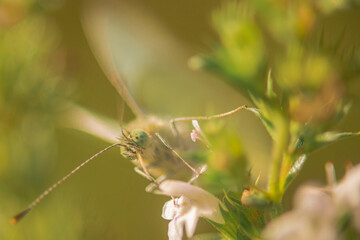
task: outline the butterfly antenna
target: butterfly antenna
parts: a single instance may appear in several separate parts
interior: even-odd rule
[[[37,205],[50,193],[56,188],[80,169],[92,160],[106,151],[116,146],[123,145],[122,143],[117,143],[107,147],[94,155],[82,163],[73,170],[68,174],[58,181],[45,191],[37,198],[23,211],[11,218],[11,223],[15,224],[17,223],[24,217]]]
[[[125,112],[125,101],[123,100],[121,105],[120,112],[117,114],[121,114],[119,116],[119,121],[121,129],[123,128],[123,123]]]
[[[123,124],[123,120],[125,112],[125,101],[123,101],[120,115],[120,119],[119,119],[122,136],[126,139],[128,139],[124,131]]]
[[[205,116],[189,117],[185,117],[175,118],[170,120],[170,126],[174,134],[177,135],[178,133],[177,129],[175,125],[176,122],[183,121],[203,120],[209,120],[213,119],[226,117],[231,115],[243,109],[249,108],[246,106],[248,105],[243,105],[241,106],[228,112],[223,113],[210,116]]]

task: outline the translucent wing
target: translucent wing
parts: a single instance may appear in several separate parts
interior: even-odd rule
[[[90,45],[98,61],[109,79],[137,116],[144,115],[144,108],[150,113],[161,116],[165,113],[173,117],[178,117],[208,114],[209,106],[213,107],[211,113],[226,112],[249,102],[236,91],[217,79],[205,73],[191,71],[187,66],[188,58],[199,51],[191,52],[172,37],[165,29],[162,24],[152,18],[138,7],[134,8],[128,3],[105,3],[100,0],[101,4],[95,5],[88,5],[83,18],[83,25]],[[248,146],[250,158],[255,160],[266,159],[267,153],[259,152],[257,146],[269,145],[268,141],[263,139],[264,132],[251,114],[243,114],[237,118],[236,127],[247,138],[244,144]]]
[[[160,24],[150,17],[137,6],[133,9],[129,4],[111,3],[106,4],[102,3],[98,4],[88,5],[83,18],[83,24],[88,41],[92,50],[103,70],[113,85],[119,93],[127,102],[136,115],[143,115],[145,109],[152,113],[166,112],[171,114],[171,109],[163,109],[158,111],[157,107],[165,98],[168,106],[179,107],[172,105],[179,101],[179,97],[174,97],[174,90],[168,91],[171,89],[176,89],[178,93],[183,93],[187,90],[184,86],[189,86],[196,75],[186,68],[186,62],[189,55],[177,42]]]
[[[187,66],[188,58],[198,51],[190,53],[188,49],[170,34],[163,25],[137,6],[133,7],[127,3],[102,3],[98,5],[88,5],[84,15],[83,22],[84,29],[92,50],[107,76],[118,91],[123,96],[135,113],[139,115],[145,109],[150,113],[160,115],[165,113],[171,115],[187,115],[203,113],[207,103],[217,106],[218,100],[214,99],[214,94],[218,94],[220,89],[228,95],[229,87],[205,73],[192,71]],[[234,95],[239,95],[233,91]]]
[[[138,116],[144,115],[144,111],[139,106],[134,99],[128,88],[127,83],[119,70],[119,68],[116,64],[117,59],[115,58],[116,54],[114,54],[114,46],[112,32],[113,27],[110,25],[114,22],[117,22],[114,12],[110,10],[111,8],[101,5],[88,6],[83,22],[83,26],[91,48],[101,67],[111,83],[127,103],[134,113]],[[123,41],[117,42],[117,45],[128,44],[125,38],[118,38]],[[122,57],[125,54],[121,54]]]

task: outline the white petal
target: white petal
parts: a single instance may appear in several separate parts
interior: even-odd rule
[[[200,132],[201,134],[202,131],[197,120],[192,120],[192,123],[196,131]]]
[[[212,210],[210,213],[209,211],[203,212],[205,211],[200,212],[200,216],[202,216],[211,220],[220,224],[224,224],[225,222],[225,221],[220,211],[220,209],[218,205],[217,208]]]
[[[183,232],[183,222],[181,221],[177,221],[177,219],[171,220],[168,226],[168,234],[169,240],[182,240]]]
[[[193,207],[183,216],[185,219],[185,226],[187,237],[192,237],[195,231],[199,216],[198,213],[197,209],[194,207]]]
[[[176,215],[178,211],[177,207],[174,204],[174,200],[169,200],[164,204],[162,213],[162,217],[167,220],[172,220]]]
[[[204,207],[215,208],[220,204],[220,202],[216,197],[202,189],[202,188],[195,186],[189,184],[181,181],[173,180],[167,180],[160,184],[159,188],[163,194],[170,196],[184,196],[194,201],[197,201],[197,204],[199,204]]]
[[[342,205],[346,205],[346,206],[354,209],[360,207],[360,163],[349,170],[346,174],[344,179],[338,184],[334,187],[335,196],[337,201]]]
[[[192,132],[190,134],[191,139],[194,143],[195,142],[198,140],[196,139],[200,139],[199,138],[198,134],[196,130],[192,130]]]
[[[216,197],[211,194],[200,188],[181,181],[171,180],[167,180],[161,183],[159,187],[161,191],[160,194],[163,194],[171,196],[183,196],[191,201],[191,205],[197,208],[199,212],[199,216],[203,216],[211,220],[223,224],[224,220],[220,212],[220,207],[219,209],[220,201]]]
[[[184,206],[189,204],[190,202],[190,200],[184,196],[180,196],[182,197],[176,199],[176,203],[179,208],[180,205],[180,208],[184,208]]]
[[[317,187],[309,186],[301,186],[297,191],[294,196],[294,207],[299,211],[307,215],[316,217],[321,216],[326,217],[330,217],[335,214],[333,201],[331,193],[326,189]]]

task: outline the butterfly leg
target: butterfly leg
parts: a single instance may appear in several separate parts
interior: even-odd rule
[[[155,179],[151,176],[147,175],[140,167],[136,167],[134,168],[135,172],[144,177],[150,181],[152,182],[145,188],[146,192],[153,192],[154,189],[163,181],[167,178],[167,175],[163,175],[156,179]]]
[[[140,167],[135,167],[134,170],[135,172],[144,177],[150,181],[153,181],[153,178],[148,176]]]
[[[197,169],[198,174],[194,174],[192,178],[188,181],[188,183],[192,183],[203,173],[207,170],[207,164],[205,164],[201,166]]]
[[[165,174],[160,176],[159,178],[155,179],[151,176],[147,175],[140,167],[135,167],[134,169],[136,173],[137,173],[142,176],[146,178],[150,181],[152,181],[145,189],[146,192],[153,192],[155,188],[159,186],[164,180],[168,178],[169,174]]]
[[[161,137],[159,133],[155,133],[155,134],[165,146],[175,154],[189,169],[195,173],[196,177],[196,178],[200,176],[200,173],[193,167],[184,159],[166,142],[164,138]]]
[[[217,118],[221,118],[229,116],[243,109],[247,108],[246,104],[228,112],[223,113],[215,115],[207,116],[188,117],[184,117],[176,118],[170,120],[170,126],[174,134],[174,135],[178,135],[178,132],[175,123],[178,122],[183,121],[202,120],[208,120]]]
[[[153,192],[156,187],[159,187],[156,184],[152,183],[151,183],[146,187],[145,191],[148,192]],[[160,185],[166,178],[167,180],[168,175],[167,174],[163,174],[165,175],[162,175],[158,178],[156,180]]]
[[[141,169],[137,167],[136,166],[135,171],[149,180],[154,184],[157,186],[159,186],[160,185],[158,181],[149,173],[148,168],[145,164],[144,165],[143,159],[140,153],[137,153],[137,158],[140,164],[141,168]]]

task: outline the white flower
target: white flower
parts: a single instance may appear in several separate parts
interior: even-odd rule
[[[183,235],[184,227],[186,232],[187,237],[192,237],[194,233],[199,217],[205,217],[215,222],[223,224],[224,220],[220,212],[220,201],[213,195],[200,188],[181,181],[171,180],[167,180],[159,185],[160,192],[158,193],[170,196],[179,197],[165,203],[163,209],[162,216],[164,219],[171,220],[169,224],[168,235],[170,240],[181,240]]]
[[[208,148],[210,148],[210,144],[206,137],[204,133],[201,129],[199,124],[197,120],[192,120],[192,125],[193,123],[194,128],[190,134],[190,136],[193,142],[197,142],[195,141],[199,140],[205,144]]]
[[[267,240],[336,240],[337,236],[335,225],[336,217],[333,200],[331,194],[327,189],[309,186],[305,186],[297,190],[294,199],[294,209],[280,216],[269,223],[263,233],[263,238]]]
[[[345,176],[342,181],[333,188],[335,201],[340,211],[345,211],[349,212],[353,214],[353,222],[356,229],[360,232],[360,163],[347,171]]]
[[[339,204],[348,206],[351,208],[360,210],[360,164],[356,165],[358,166],[353,167],[349,170],[347,172],[345,176],[341,182],[334,187],[334,191],[336,198],[339,203]]]
[[[334,207],[333,195],[329,188],[324,188],[312,186],[301,186],[296,192],[294,198],[294,208],[301,214],[306,216],[306,218],[311,219],[329,220],[335,218],[336,214]]]
[[[192,120],[192,123],[195,129],[193,129],[190,135],[193,142],[196,142],[198,139],[201,140],[201,136],[203,136],[203,133],[197,120]]]
[[[328,221],[324,219],[317,219],[309,218],[298,210],[294,211],[290,211],[276,218],[269,223],[266,227],[262,234],[262,238],[260,239],[267,240],[337,240],[337,235],[336,229],[333,223]]]
[[[326,166],[330,173],[329,178],[332,185],[324,188],[307,186],[300,188],[295,195],[294,200],[294,209],[280,216],[269,223],[263,233],[263,239],[268,240],[300,240],[304,239],[311,240],[333,240],[338,239],[340,229],[337,223],[343,218],[344,212],[352,214],[352,225],[360,233],[360,164],[348,170],[344,179],[339,183],[335,185],[335,180],[333,170],[331,165]]]

